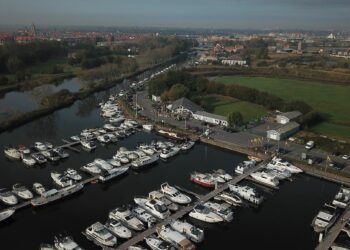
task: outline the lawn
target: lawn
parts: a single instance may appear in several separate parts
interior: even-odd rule
[[[312,106],[315,110],[327,114],[329,121],[312,129],[316,132],[341,136],[350,134],[350,86],[331,84],[312,81],[294,80],[272,78],[260,77],[250,77],[228,76],[216,78],[217,81],[228,84],[237,84],[255,88],[272,94],[280,97],[286,100],[301,100]]]
[[[241,101],[237,99],[231,97],[216,95],[209,95],[205,96],[197,97],[196,101],[201,103],[206,110],[206,111],[220,115],[227,116],[230,112],[237,111],[241,112],[243,116],[245,123],[265,115],[266,111],[264,107],[252,103]]]

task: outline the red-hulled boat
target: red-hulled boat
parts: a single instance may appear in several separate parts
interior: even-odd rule
[[[212,188],[215,187],[215,181],[208,175],[200,173],[194,172],[193,174],[192,172],[190,179],[191,181],[200,185],[204,187]]]

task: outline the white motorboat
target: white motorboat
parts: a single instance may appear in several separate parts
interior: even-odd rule
[[[53,245],[45,243],[41,243],[43,244],[40,244],[40,246],[39,250],[57,250]]]
[[[261,204],[263,200],[263,196],[259,195],[255,189],[248,186],[243,186],[228,184],[230,191],[231,191],[239,196],[244,199],[256,205],[257,205]]]
[[[109,171],[113,169],[113,166],[106,161],[102,159],[98,158],[97,157],[94,161],[94,164],[97,164],[95,165],[103,170],[108,171]]]
[[[88,150],[92,150],[96,149],[96,144],[92,141],[83,140],[82,139],[81,144],[84,148]]]
[[[340,208],[346,208],[346,207],[350,202],[350,188],[341,187],[337,194],[335,196],[334,200],[332,201],[332,205],[336,206]]]
[[[142,169],[140,168],[145,167],[154,163],[158,161],[159,159],[159,157],[156,153],[155,155],[149,156],[147,155],[139,158],[135,160],[131,163],[133,169]]]
[[[213,223],[223,222],[224,219],[220,216],[213,212],[212,209],[208,208],[209,207],[202,205],[204,204],[197,204],[189,214],[190,217],[200,220],[204,222]]]
[[[268,173],[259,171],[257,171],[250,174],[250,175],[253,179],[262,184],[264,184],[268,186],[277,187],[279,184],[279,182],[275,175],[272,175]]]
[[[21,154],[16,148],[10,147],[5,147],[4,150],[5,156],[11,159],[18,160],[22,159],[21,158]]]
[[[122,167],[113,168],[112,170],[106,171],[104,171],[101,175],[100,173],[99,180],[101,180],[103,182],[105,182],[114,178],[122,175],[128,171],[129,167],[130,166],[120,166]]]
[[[79,181],[82,180],[82,176],[79,174],[78,173],[75,169],[68,168],[68,169],[64,171],[64,175],[71,179],[75,181]]]
[[[93,162],[91,163],[89,163],[83,166],[81,169],[93,175],[99,174],[103,171]]]
[[[313,220],[312,225],[314,229],[315,232],[319,233],[329,229],[335,222],[338,216],[338,214],[336,209],[337,208],[328,204],[324,204],[323,208],[321,209]]]
[[[106,227],[110,232],[118,237],[125,239],[128,239],[132,237],[132,232],[120,222],[115,220],[109,220],[105,225]]]
[[[30,154],[31,152],[31,150],[24,145],[23,144],[19,144],[21,145],[18,145],[18,151],[22,154]]]
[[[60,236],[56,236],[54,240],[54,245],[57,250],[83,250],[73,239],[71,236],[66,236],[58,235]]]
[[[234,206],[238,206],[242,204],[242,201],[240,197],[234,193],[232,192],[223,192],[216,197],[214,198],[216,199],[224,201],[229,204]]]
[[[105,135],[101,135],[97,137],[97,140],[102,143],[109,143],[111,141],[109,136]]]
[[[121,207],[120,207],[113,210],[109,213],[109,218],[112,219],[119,221],[125,225],[127,227],[133,230],[140,231],[144,230],[145,228],[144,224],[137,218],[134,216],[132,214],[130,210],[130,209],[125,206]]]
[[[114,167],[120,167],[121,166],[121,162],[117,160],[113,159],[108,159],[107,162]]]
[[[156,153],[155,149],[150,146],[144,145],[140,145],[139,148],[141,150],[145,153],[150,156],[155,154]]]
[[[132,210],[132,214],[141,221],[149,227],[149,228],[156,224],[156,218],[150,214],[146,212],[146,210],[139,206],[135,206]]]
[[[206,175],[215,182],[221,184],[226,182],[226,181],[225,179],[220,176],[222,175],[215,174],[211,174],[207,173],[209,174],[204,174]]]
[[[164,203],[158,200],[152,199],[150,200],[146,198],[140,198],[134,198],[135,203],[159,219],[164,219],[170,216],[170,212],[167,207]]]
[[[61,187],[65,187],[73,185],[73,180],[64,175],[61,174],[57,172],[52,172],[51,175],[52,180],[53,178],[54,183]]]
[[[39,195],[43,195],[46,191],[45,187],[40,183],[34,183],[33,186],[33,190]]]
[[[142,125],[142,127],[145,131],[150,132],[154,129],[154,125],[150,124],[146,124]]]
[[[96,222],[85,230],[86,235],[96,241],[101,245],[111,247],[116,246],[117,242],[117,238],[110,233],[106,228],[104,225],[99,222]]]
[[[53,149],[53,144],[49,142],[45,142],[44,145],[45,145],[47,149]]]
[[[161,154],[160,152],[160,157],[163,159],[167,159],[172,157],[178,154],[180,150],[180,148],[178,147],[173,147],[169,149],[166,149],[162,150]]]
[[[44,151],[48,150],[48,149],[47,145],[41,142],[35,142],[34,144],[34,148],[38,150],[39,151]]]
[[[29,200],[33,198],[33,194],[29,189],[22,185],[18,183],[16,184],[14,184],[12,188],[13,188],[13,193],[17,195],[19,197],[25,200]]]
[[[165,241],[153,235],[150,236],[145,238],[145,241],[147,245],[148,246],[153,250],[175,250],[175,248],[171,245]]]
[[[188,141],[184,143],[181,145],[181,150],[184,151],[190,150],[195,144],[195,142],[193,141]]]
[[[265,171],[271,174],[276,176],[276,178],[280,179],[278,180],[282,180],[290,178],[292,175],[293,174],[289,171],[284,169],[279,168],[267,167],[266,168],[264,171]]]
[[[40,153],[34,153],[31,155],[34,160],[39,164],[43,164],[47,162],[47,160],[44,155],[43,155]]]
[[[71,136],[70,139],[75,142],[79,142],[81,140],[79,136],[75,135],[73,136]]]
[[[159,237],[168,242],[178,249],[183,250],[193,250],[195,249],[195,245],[185,237],[185,236],[178,232],[174,230],[168,225],[167,226],[163,225],[161,227],[157,229],[157,234],[158,232]]]
[[[121,163],[125,164],[129,163],[129,159],[127,158],[125,154],[118,152],[117,154],[113,156],[113,159],[120,161]]]
[[[270,166],[287,170],[291,172],[292,173],[300,173],[304,171],[301,169],[280,158],[274,157],[270,163],[268,163],[268,166]]]
[[[48,151],[43,151],[41,152],[48,160],[53,161],[57,161],[61,158],[60,157],[55,151],[51,151],[52,150]]]
[[[49,190],[44,193],[39,197],[35,198],[31,200],[31,204],[35,207],[37,206],[41,206],[57,200],[73,194],[83,189],[83,184],[77,184],[63,188],[59,190],[53,189]]]
[[[170,200],[176,203],[183,205],[188,204],[192,201],[190,197],[182,193],[177,189],[175,187],[171,186],[167,183],[163,183],[162,185],[161,183],[161,192],[165,194]]]
[[[174,203],[162,193],[158,191],[152,191],[151,193],[150,191],[148,198],[151,199],[155,199],[160,201],[164,203],[170,211],[176,211],[180,208],[179,207],[176,203]]]
[[[1,189],[0,192],[0,199],[4,204],[9,205],[16,205],[18,203],[18,199],[17,198],[13,193],[12,191],[5,189]]]
[[[226,181],[228,181],[232,180],[232,176],[226,172],[226,171],[222,169],[217,169],[219,170],[214,170],[214,174],[218,176]]]
[[[239,175],[242,174],[246,173],[249,169],[255,166],[256,162],[255,160],[252,160],[248,161],[244,161],[238,164],[235,169],[235,173]]]
[[[105,124],[104,123],[103,128],[110,131],[114,131],[118,128],[116,127],[111,124]]]
[[[201,229],[185,221],[175,220],[170,223],[170,225],[172,228],[180,233],[184,234],[187,238],[196,243],[199,243],[203,241],[204,239],[204,230]]]
[[[125,119],[125,117],[121,116],[117,117],[111,117],[109,120],[110,123],[114,123],[114,124],[123,122]]]
[[[53,149],[53,152],[56,152],[59,156],[60,158],[64,159],[69,157],[69,154],[64,150],[62,149],[64,148],[57,148]]]
[[[25,165],[30,166],[30,167],[35,165],[36,164],[36,160],[29,154],[23,154],[21,155],[22,161]]]
[[[109,137],[110,142],[117,142],[118,141],[118,137],[113,133],[108,133],[104,135],[108,137]]]
[[[0,211],[0,222],[5,220],[9,218],[15,213],[15,209],[8,209]]]
[[[221,204],[213,202],[207,202],[203,204],[203,205],[211,209],[212,209],[212,211],[221,217],[226,221],[229,222],[233,220],[233,212],[230,206],[226,203]]]

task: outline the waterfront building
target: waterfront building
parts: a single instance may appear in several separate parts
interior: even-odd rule
[[[290,122],[276,129],[270,130],[267,131],[267,138],[270,139],[279,141],[284,139],[292,135],[298,131],[299,131],[300,126],[298,123],[294,122]]]
[[[226,117],[219,115],[214,114],[203,111],[197,111],[193,116],[194,119],[198,120],[215,125],[226,126],[224,127],[228,126],[228,122]]]

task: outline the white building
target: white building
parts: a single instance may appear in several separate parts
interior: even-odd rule
[[[298,131],[300,126],[298,123],[294,122],[290,122],[286,124],[285,125],[273,130],[268,130],[267,133],[267,138],[270,139],[279,141],[284,139],[290,136]]]
[[[241,66],[245,66],[247,64],[246,60],[241,59],[243,58],[237,57],[231,57],[229,58],[223,59],[221,62],[222,64],[232,66],[236,65]]]
[[[169,104],[169,109],[173,112],[171,113],[179,114],[183,114],[188,113],[192,115],[198,111],[202,111],[203,109],[198,105],[188,99],[184,97],[174,101],[170,106]]]
[[[193,114],[193,118],[207,123],[215,125],[228,126],[228,122],[226,117],[214,114],[209,113],[204,111],[197,111],[197,112]]]
[[[276,122],[282,124],[286,124],[294,120],[302,115],[302,113],[298,111],[292,111],[290,112],[282,113],[277,115],[276,118]]]

